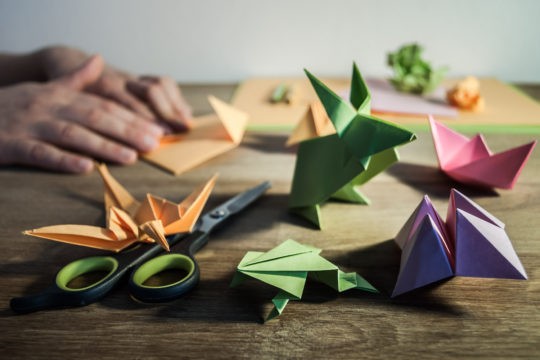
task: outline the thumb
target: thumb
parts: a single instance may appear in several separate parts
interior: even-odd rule
[[[97,81],[101,75],[104,69],[105,64],[103,59],[101,55],[93,55],[88,59],[80,66],[68,74],[61,77],[54,81],[75,90],[81,90]]]

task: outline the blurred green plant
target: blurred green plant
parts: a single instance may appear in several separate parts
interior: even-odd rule
[[[388,54],[387,62],[394,72],[394,77],[389,80],[394,87],[398,91],[424,95],[433,91],[440,83],[443,79],[448,69],[447,67],[442,67],[437,69],[433,69],[430,63],[422,59],[423,48],[419,45],[415,43],[404,45],[395,52]]]

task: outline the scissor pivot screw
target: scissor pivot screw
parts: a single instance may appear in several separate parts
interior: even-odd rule
[[[213,211],[210,216],[215,219],[218,219],[224,217],[226,215],[225,211],[221,210],[215,210],[217,211]]]

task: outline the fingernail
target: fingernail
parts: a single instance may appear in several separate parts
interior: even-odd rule
[[[155,148],[159,145],[159,143],[156,138],[148,135],[144,135],[143,138],[143,151],[147,151],[151,150]]]
[[[137,153],[134,151],[130,149],[125,148],[121,148],[119,152],[119,156],[121,160],[122,163],[133,163],[136,161],[137,157]]]
[[[157,137],[160,137],[164,135],[164,129],[158,125],[151,123],[147,123],[147,127],[148,131],[149,132],[153,135]]]
[[[93,161],[89,159],[83,158],[78,158],[80,159],[76,159],[73,163],[74,169],[77,173],[86,173],[91,171],[93,167]]]

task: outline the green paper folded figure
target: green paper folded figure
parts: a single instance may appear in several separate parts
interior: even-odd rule
[[[370,115],[371,95],[356,65],[353,65],[350,93],[350,103],[343,99],[305,69],[307,75],[336,131],[335,134],[308,139],[299,144],[294,175],[289,203],[290,210],[311,222],[319,228],[323,228],[319,205],[331,198],[354,203],[369,204],[369,200],[355,187],[363,184],[387,168],[399,159],[396,147],[413,141],[416,137],[413,133],[403,128]]]
[[[357,289],[372,292],[379,292],[363,278],[354,272],[344,274],[338,267],[319,255],[321,249],[301,244],[293,240],[289,239],[267,252],[248,252],[241,261],[230,286],[236,286],[249,278],[253,278],[280,289],[278,293],[272,300],[274,306],[265,321],[269,320],[280,315],[290,300],[300,300],[309,273],[310,278],[323,283],[340,292],[352,289]]]

